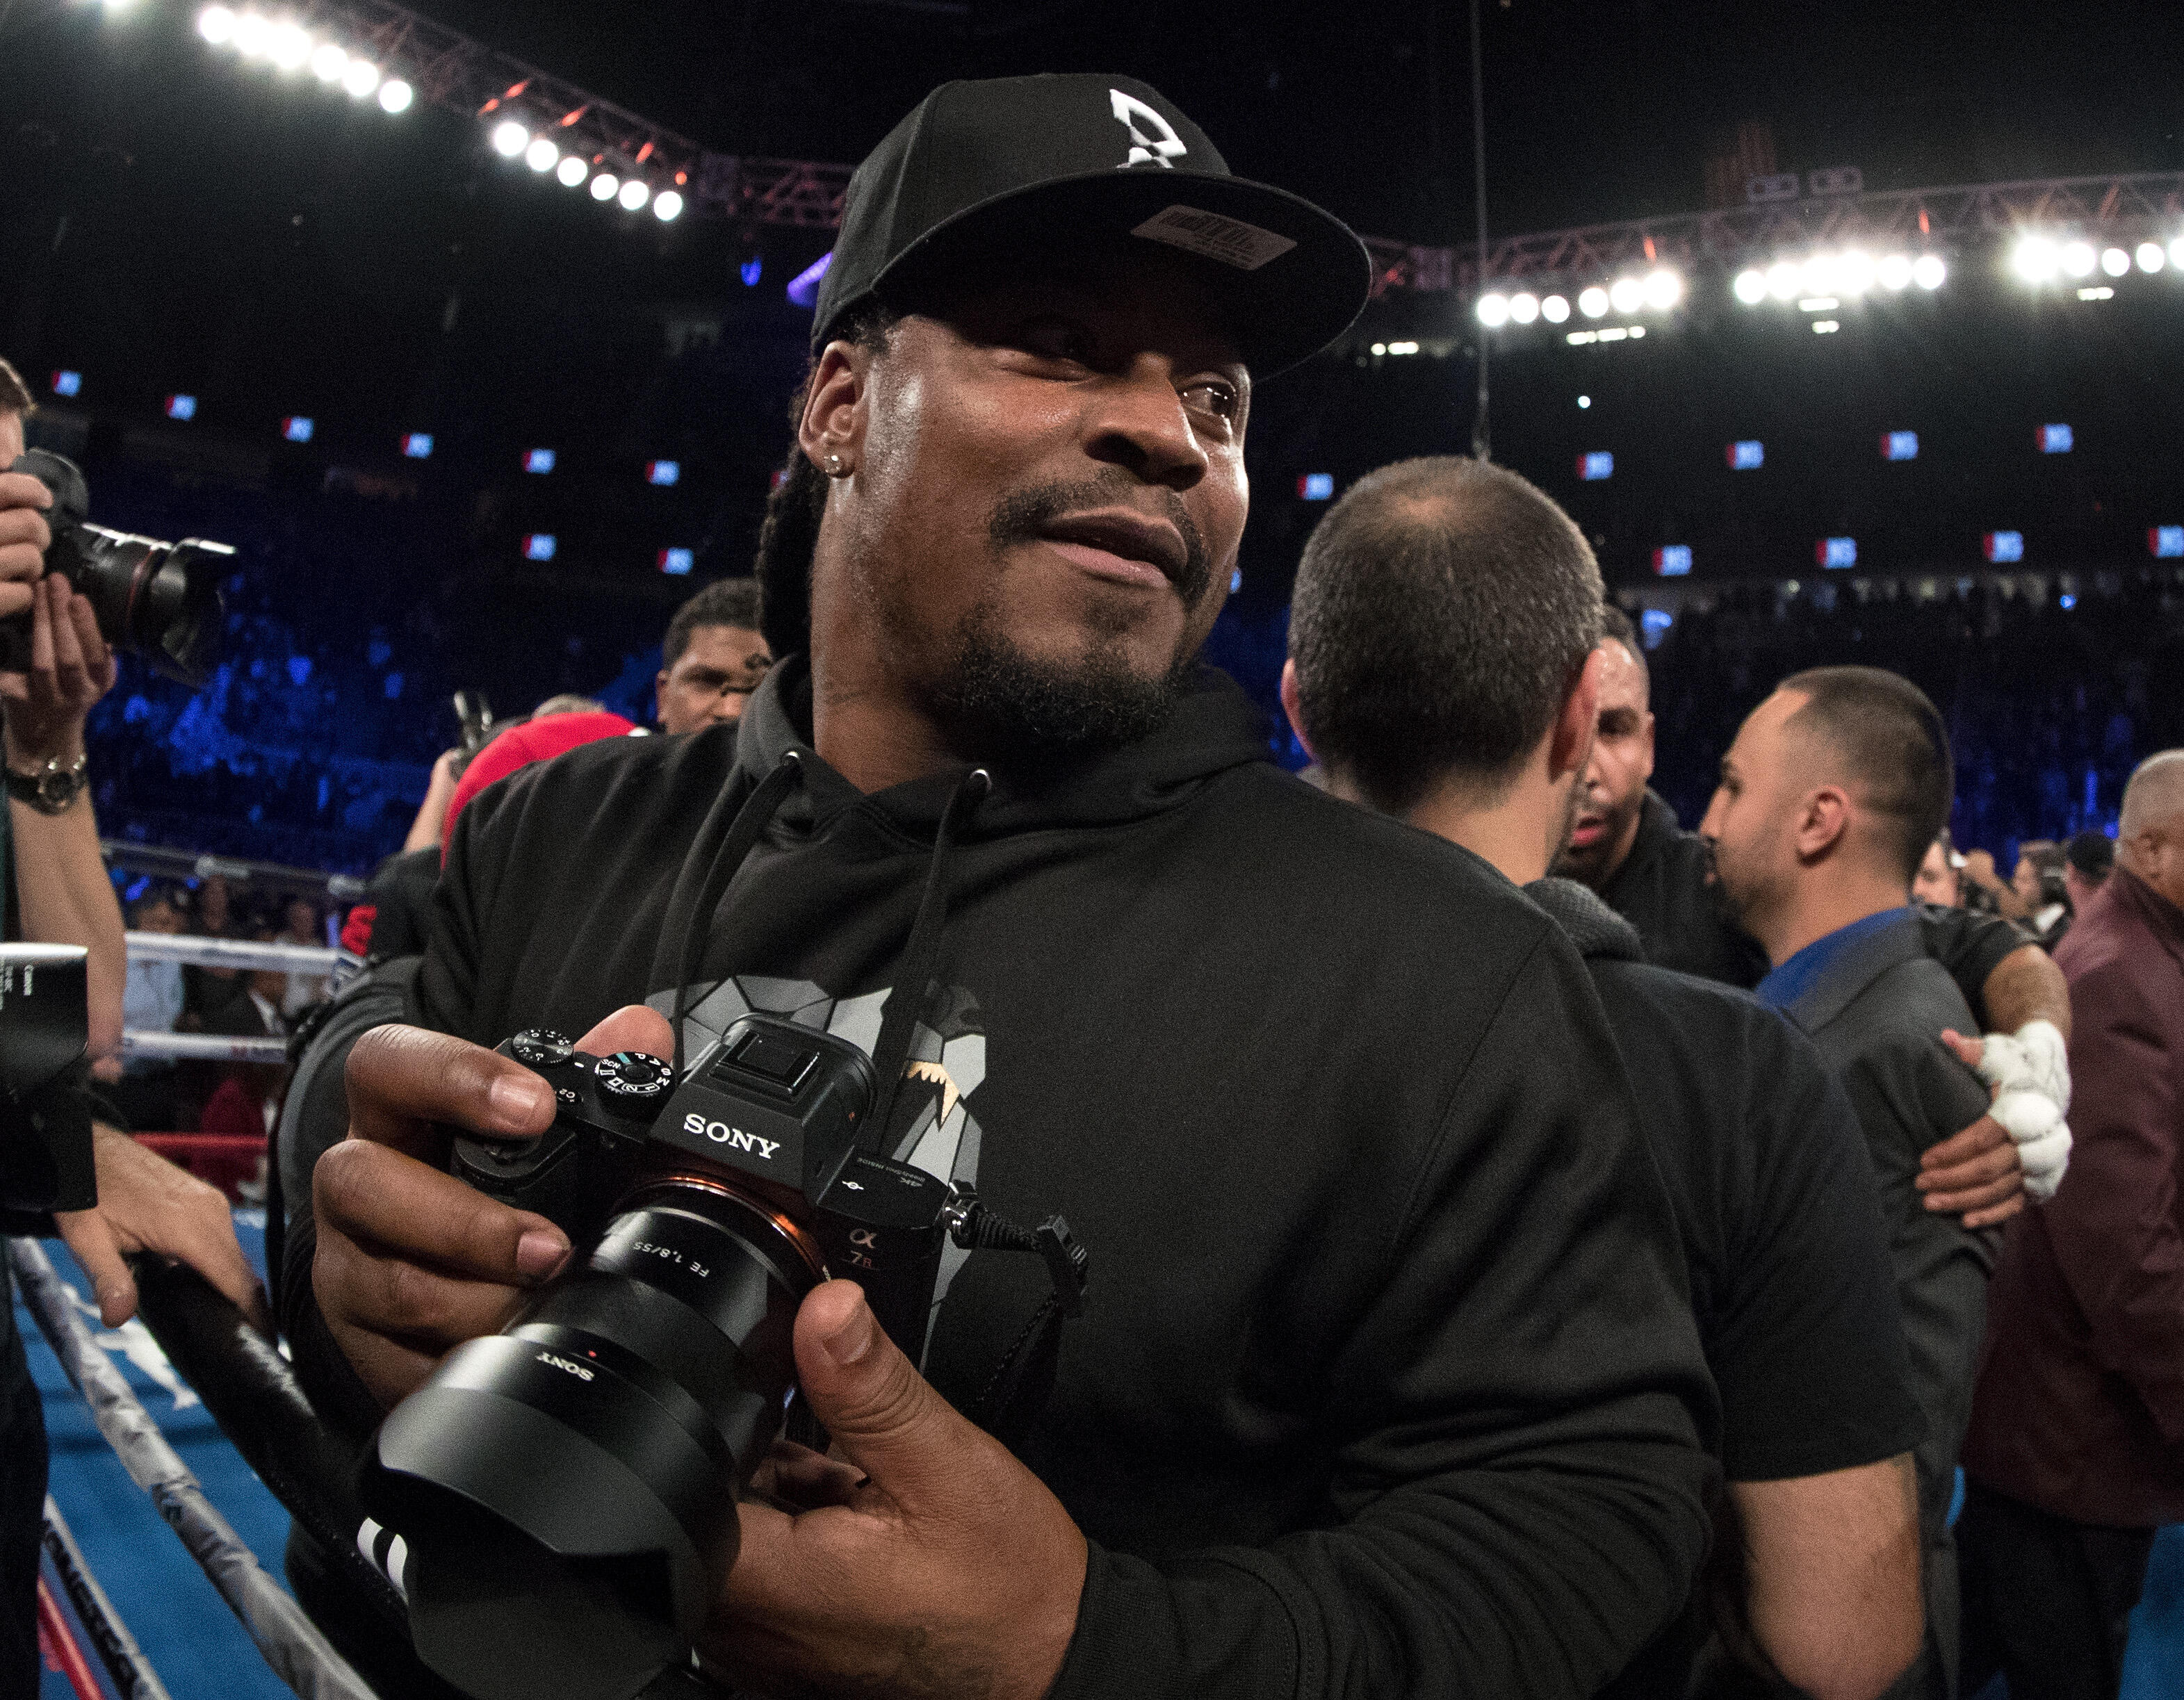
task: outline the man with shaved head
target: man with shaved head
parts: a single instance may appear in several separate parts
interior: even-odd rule
[[[1988,1093],[1939,1035],[1972,1033],[1970,1009],[1944,968],[1928,957],[1906,895],[1923,856],[1947,817],[1953,772],[1947,734],[1931,703],[1908,681],[1875,668],[1830,666],[1791,676],[1747,718],[1721,766],[1720,782],[1702,827],[1734,917],[1764,948],[1772,967],[1755,991],[1813,1039],[1855,1108],[1879,1184],[1914,1396],[1927,1419],[1927,1438],[1914,1449],[1927,1609],[1927,1650],[1918,1691],[1935,1697],[1956,1694],[1957,1570],[1947,1522],[1958,1450],[1972,1400],[1994,1235],[1920,1207],[1916,1184],[1924,1153],[1983,1112]]]
[[[2091,896],[2057,952],[2076,1012],[2069,1056],[2075,1082],[2076,1156],[2057,1195],[2013,1223],[1993,1279],[1988,1346],[1964,1452],[1969,1485],[1964,1522],[1966,1689],[2004,1669],[2014,1700],[2117,1694],[2129,1616],[2139,1597],[2156,1526],[2184,1519],[2184,750],[2170,750],[2142,763],[2126,789],[2111,875]]]

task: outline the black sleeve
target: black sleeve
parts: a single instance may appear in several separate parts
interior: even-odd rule
[[[1722,1293],[1710,1356],[1724,1405],[1724,1473],[1731,1481],[1774,1480],[1852,1468],[1911,1452],[1926,1425],[1914,1395],[1875,1179],[1854,1111],[1809,1041],[1771,1012],[1752,1011],[1746,1036],[1743,1103],[1750,1189],[1730,1215],[1732,1277]]]
[[[1584,969],[1558,936],[1528,959],[1462,1074],[1404,1219],[1390,1223],[1389,1276],[1330,1378],[1331,1420],[1338,1424],[1326,1527],[1257,1546],[1213,1548],[1152,1561],[1093,1547],[1076,1636],[1052,1692],[1055,1700],[1380,1700],[1455,1694],[1589,1697],[1683,1604],[1706,1542],[1712,1463],[1697,1443],[1713,1416],[1665,1196],[1635,1129],[1627,1085]]]
[[[1919,908],[1922,938],[1927,954],[1943,966],[1956,983],[1983,1031],[1988,1026],[1988,1015],[1983,993],[1986,979],[2004,958],[2032,940],[2007,918],[1923,904]]]

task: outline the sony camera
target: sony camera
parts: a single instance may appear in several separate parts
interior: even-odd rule
[[[736,1497],[782,1430],[794,1389],[793,1323],[804,1294],[831,1276],[856,1279],[891,1339],[918,1357],[945,1242],[1041,1251],[1081,1285],[1084,1262],[1058,1216],[1034,1235],[993,1218],[969,1191],[878,1151],[873,1066],[855,1044],[775,1017],[745,1015],[678,1084],[669,1062],[640,1052],[590,1056],[554,1032],[526,1031],[499,1048],[549,1082],[559,1102],[554,1126],[537,1140],[454,1140],[451,1170],[479,1190],[563,1226],[577,1251],[569,1271],[537,1294],[504,1333],[463,1344],[383,1423],[365,1461],[365,1508],[403,1539],[402,1575],[416,1653],[436,1672],[479,1700],[636,1694],[655,1674],[688,1660],[691,1643],[738,1549]]]
[[[77,1211],[96,1205],[96,1182],[89,1105],[75,1089],[78,1068],[87,1051],[87,951],[81,946],[12,943],[0,946],[0,1207],[25,1212]]]
[[[72,462],[47,450],[32,449],[6,470],[37,477],[52,493],[47,570],[60,574],[92,604],[99,631],[111,648],[142,655],[158,672],[195,688],[207,682],[215,660],[222,627],[220,580],[231,568],[234,550],[226,545],[196,538],[173,543],[117,532],[89,523],[87,490],[82,474]],[[31,616],[26,613],[0,623],[0,672],[25,672],[30,662]]]

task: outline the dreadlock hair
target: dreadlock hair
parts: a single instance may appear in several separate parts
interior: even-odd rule
[[[776,659],[809,649],[811,639],[811,570],[830,481],[795,441],[819,365],[815,355],[790,404],[791,448],[768,499],[753,571],[760,593],[761,633]],[[833,338],[874,353],[884,353],[900,315],[873,298],[852,309],[835,330]]]

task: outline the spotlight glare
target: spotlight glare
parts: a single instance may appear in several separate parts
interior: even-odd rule
[[[303,66],[310,56],[313,44],[308,33],[298,25],[289,22],[276,26],[267,40],[266,56],[277,70],[284,73],[292,73]]]
[[[1605,315],[1609,309],[1611,303],[1608,291],[1597,286],[1592,286],[1580,293],[1578,301],[1579,310],[1587,318],[1597,319]]]
[[[2184,236],[2181,236],[2170,242],[2168,248],[2168,258],[2170,265],[2184,270]]]
[[[1838,265],[1837,287],[1842,294],[1855,297],[1861,295],[1873,287],[1876,279],[1877,269],[1870,257],[1861,252],[1853,250],[1844,253]]]
[[[504,120],[494,126],[490,139],[494,151],[504,158],[515,159],[522,155],[529,146],[531,139],[528,132],[521,124],[513,120]]]
[[[1683,288],[1681,279],[1674,272],[1662,268],[1653,272],[1645,281],[1644,290],[1646,304],[1657,310],[1665,311],[1673,308],[1681,298]]]
[[[559,159],[559,149],[550,139],[543,137],[533,139],[528,145],[524,154],[525,163],[532,170],[542,175],[553,170]]]
[[[2159,243],[2149,241],[2142,243],[2137,248],[2136,256],[2138,270],[2148,274],[2159,273],[2164,267],[2166,259]]]
[[[1645,285],[1636,277],[1624,277],[1615,281],[1609,289],[1609,299],[1615,311],[1626,315],[1636,313],[1643,306],[1646,298]]]
[[[1796,264],[1786,260],[1778,262],[1769,268],[1766,275],[1768,293],[1779,301],[1788,301],[1799,293],[1802,279],[1802,270]]]
[[[1541,315],[1550,324],[1561,324],[1568,319],[1571,309],[1567,298],[1558,294],[1546,296],[1541,304]]]
[[[2082,241],[2073,241],[2064,245],[2060,251],[2059,260],[2063,271],[2073,278],[2082,278],[2090,275],[2098,262],[2098,256],[2091,245]]]
[[[1507,322],[1510,316],[1510,304],[1507,298],[1498,293],[1490,293],[1481,297],[1476,304],[1475,312],[1479,323],[1489,329],[1497,329]]]
[[[632,178],[622,184],[617,197],[618,203],[626,210],[634,212],[643,208],[650,198],[649,186],[641,179]]]
[[[1895,254],[1884,256],[1875,267],[1876,279],[1883,287],[1892,292],[1900,292],[1911,283],[1914,273],[1913,262],[1908,255]]]
[[[2122,248],[2110,248],[2104,250],[2101,256],[2101,269],[2110,277],[2121,277],[2126,274],[2131,265],[2131,256]]]
[[[266,52],[274,29],[270,22],[257,13],[246,11],[236,18],[232,31],[233,44],[239,55],[246,60],[259,58]]]
[[[1931,292],[1938,289],[1947,277],[1947,266],[1939,256],[1932,254],[1920,255],[1913,265],[1912,276],[1914,282],[1923,290]]]
[[[2019,242],[2013,253],[2011,264],[2019,276],[2028,282],[2039,283],[2051,281],[2056,274],[2058,259],[2054,244],[2044,237],[2028,236]]]
[[[343,76],[342,86],[345,92],[354,98],[362,99],[371,95],[380,84],[380,73],[376,64],[360,59],[351,59]]]
[[[235,14],[229,8],[220,5],[209,5],[201,11],[197,20],[198,31],[206,42],[215,46],[226,45],[233,38],[237,20]]]
[[[653,201],[654,215],[663,223],[671,221],[679,216],[683,209],[683,198],[678,192],[671,189],[661,192]]]
[[[348,56],[344,49],[335,44],[328,43],[320,46],[312,55],[309,63],[313,75],[321,82],[331,84],[337,83],[346,69]]]
[[[554,173],[558,181],[566,187],[574,187],[584,183],[588,174],[588,169],[582,159],[572,154],[561,159]]]
[[[1802,268],[1801,277],[1802,289],[1807,295],[1826,296],[1837,293],[1839,265],[1832,255],[1819,254],[1811,257]]]
[[[1745,305],[1756,305],[1764,299],[1768,291],[1767,279],[1763,272],[1755,268],[1745,270],[1737,275],[1733,287],[1736,298]]]
[[[620,187],[619,179],[610,172],[601,171],[592,178],[588,191],[594,200],[604,203],[613,198]]]
[[[378,103],[383,110],[391,114],[401,113],[410,108],[414,98],[414,91],[410,84],[399,78],[388,78],[378,89]]]
[[[1528,325],[1535,321],[1539,315],[1540,306],[1537,298],[1529,293],[1521,293],[1511,298],[1508,306],[1509,318],[1517,324]]]

